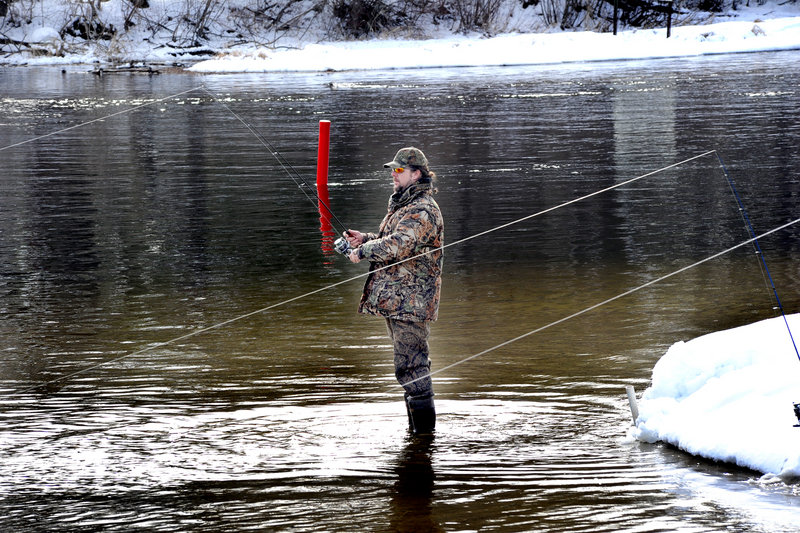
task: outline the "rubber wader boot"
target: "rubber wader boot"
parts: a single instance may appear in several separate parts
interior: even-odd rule
[[[426,396],[407,396],[407,404],[410,417],[412,432],[416,435],[428,435],[434,432],[436,418],[433,398],[433,395]]]

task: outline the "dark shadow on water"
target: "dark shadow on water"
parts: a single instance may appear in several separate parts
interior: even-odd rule
[[[397,477],[394,487],[391,504],[391,517],[389,526],[391,531],[402,532],[436,532],[445,530],[435,520],[432,513],[432,500],[435,482],[435,473],[433,468],[432,457],[435,448],[433,437],[420,438],[411,436],[400,453],[394,468]]]

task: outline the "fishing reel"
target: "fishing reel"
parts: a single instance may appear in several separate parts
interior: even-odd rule
[[[349,243],[344,237],[337,238],[333,243],[335,251],[341,254],[346,256],[350,254],[353,249]]]
[[[798,424],[795,424],[794,427],[800,427],[800,403],[793,403],[794,413],[796,417],[798,420]]]

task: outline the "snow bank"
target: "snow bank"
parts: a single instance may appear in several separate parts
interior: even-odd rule
[[[784,319],[780,317],[725,331],[716,332],[689,341],[675,343],[654,367],[651,386],[645,391],[640,402],[636,427],[631,430],[631,436],[645,442],[663,441],[695,455],[730,463],[784,478],[800,478],[800,427],[792,427],[798,423],[793,411],[793,402],[800,402],[800,363]],[[793,334],[800,333],[800,313],[786,318]]]
[[[306,9],[309,20],[302,18],[295,30],[280,31],[260,23],[242,27],[243,2],[228,2],[222,12],[216,13],[205,37],[199,40],[195,26],[176,22],[185,19],[188,4],[177,2],[155,3],[149,9],[131,11],[131,2],[120,0],[105,1],[97,12],[102,23],[121,28],[132,14],[137,24],[110,40],[86,41],[76,37],[60,36],[57,30],[76,15],[65,11],[72,5],[55,0],[41,0],[29,17],[3,28],[6,38],[21,44],[8,44],[0,58],[2,65],[32,65],[143,61],[195,63],[199,54],[219,52],[218,57],[194,65],[191,70],[198,72],[267,72],[364,70],[438,67],[518,65],[675,57],[728,53],[800,49],[800,1],[768,0],[762,5],[741,5],[725,13],[698,13],[693,19],[705,21],[699,26],[673,26],[671,38],[666,39],[666,29],[621,31],[616,37],[610,33],[559,31],[552,27],[542,27],[541,18],[531,9],[522,9],[519,2],[503,2],[511,11],[498,16],[504,22],[495,29],[502,33],[494,37],[453,34],[454,27],[426,20],[404,31],[388,32],[381,36],[427,36],[431,39],[374,39],[353,41],[331,41],[330,14],[315,16],[311,1],[297,4],[299,12]],[[273,43],[269,46],[259,46],[253,43]],[[727,21],[710,24],[707,20]],[[18,11],[23,4],[13,3]]]
[[[519,65],[695,56],[697,55],[800,49],[800,16],[760,21],[734,21],[698,26],[674,28],[670,38],[666,39],[666,29],[627,31],[618,33],[570,32],[542,34],[510,34],[484,39],[457,37],[419,41],[356,41],[309,45],[299,50],[272,50],[261,48],[245,51],[241,50],[196,64],[189,69],[196,72],[338,71],[350,70]]]

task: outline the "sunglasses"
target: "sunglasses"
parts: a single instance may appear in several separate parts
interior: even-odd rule
[[[399,174],[402,174],[406,169],[406,167],[395,167],[394,169],[393,167],[393,172],[395,172]]]

